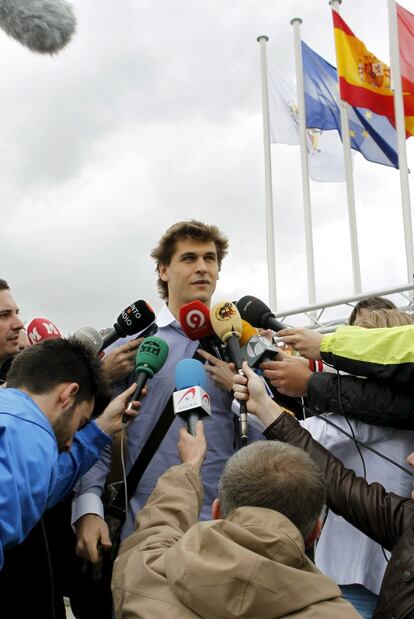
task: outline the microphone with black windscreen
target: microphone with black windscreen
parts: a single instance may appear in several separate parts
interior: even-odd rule
[[[109,346],[117,340],[124,337],[136,334],[148,328],[155,320],[155,314],[150,305],[143,300],[139,300],[126,308],[118,317],[111,331],[104,338],[101,350],[105,350]]]
[[[277,332],[278,331],[287,328],[283,324],[276,319],[274,314],[264,302],[254,296],[248,295],[243,297],[236,304],[242,318],[249,322],[252,325],[257,328],[270,329]]]
[[[182,359],[177,364],[175,368],[175,380],[176,390],[173,394],[173,404],[175,414],[179,416],[187,422],[187,426],[188,432],[194,436],[196,435],[196,424],[199,419],[206,416],[211,415],[211,411],[210,396],[205,392],[206,378],[206,373],[202,363],[195,359]]]

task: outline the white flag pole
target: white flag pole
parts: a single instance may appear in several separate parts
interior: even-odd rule
[[[301,159],[301,168],[303,201],[304,213],[305,239],[309,303],[312,305],[316,303],[316,294],[313,237],[310,189],[306,127],[306,116],[304,90],[303,69],[300,30],[300,25],[303,21],[299,18],[294,18],[289,22],[293,26],[297,90],[300,147]]]
[[[347,198],[348,222],[350,235],[353,284],[354,294],[359,294],[362,288],[361,283],[361,276],[357,227],[356,219],[355,198],[353,175],[350,133],[349,130],[348,107],[347,103],[339,99],[339,103],[341,124],[341,131],[343,147]],[[329,5],[339,13],[339,6],[342,0],[330,0]]]
[[[392,83],[394,90],[394,105],[396,124],[401,194],[407,266],[407,279],[408,283],[412,283],[414,274],[414,255],[411,211],[406,146],[405,120],[402,90],[399,49],[397,16],[396,11],[395,0],[388,0],[389,36],[391,68]]]
[[[269,40],[267,36],[263,35],[256,38],[260,46],[262,98],[263,122],[264,153],[265,173],[265,202],[266,224],[267,255],[269,300],[270,306],[274,312],[277,308],[276,283],[275,246],[273,206],[272,175],[270,141],[269,105],[268,86],[267,63],[267,54],[266,45]]]

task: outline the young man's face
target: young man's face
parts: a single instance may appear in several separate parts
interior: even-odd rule
[[[168,286],[168,303],[171,310],[176,311],[183,305],[194,300],[200,300],[208,306],[215,289],[219,272],[216,246],[214,242],[200,242],[187,239],[177,242],[176,248],[169,265],[160,265],[160,277]]]
[[[73,405],[67,410],[62,412],[56,420],[52,424],[58,445],[58,452],[69,451],[75,434],[77,430],[84,426],[90,419],[93,411],[94,401],[85,401],[77,405]]]
[[[9,290],[0,290],[0,363],[9,357],[17,353],[19,349],[19,340],[18,342],[19,331],[23,328],[23,324],[19,317],[19,310]]]

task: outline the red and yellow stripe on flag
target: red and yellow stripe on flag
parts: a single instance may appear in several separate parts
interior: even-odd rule
[[[386,116],[395,125],[395,119],[393,93],[391,89],[390,67],[378,59],[375,55],[368,51],[363,42],[357,38],[341,17],[336,11],[332,11],[333,15],[334,30],[340,93],[341,99],[353,106],[366,108],[377,114]],[[405,122],[407,134],[414,135],[414,94],[404,93]]]

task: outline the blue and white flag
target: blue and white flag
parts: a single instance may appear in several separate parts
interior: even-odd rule
[[[304,77],[304,85],[306,116],[306,126],[322,130],[337,130],[341,135],[341,128],[337,70],[302,41],[302,54]],[[351,148],[361,153],[367,160],[377,163],[398,168],[398,162],[396,130],[385,116],[377,115],[366,109],[348,106],[349,127],[351,142]]]
[[[295,145],[300,145],[297,97],[296,87],[293,82],[287,80],[274,64],[269,69],[269,105],[270,127],[270,143],[279,143]],[[310,177],[316,181],[328,181],[345,182],[345,174],[342,143],[338,131],[325,131],[315,127],[315,129],[307,129],[307,146]]]

